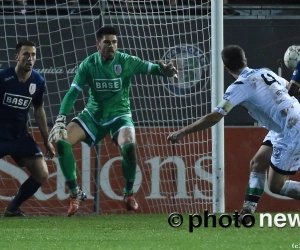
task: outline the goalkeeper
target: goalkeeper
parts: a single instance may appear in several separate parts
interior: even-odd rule
[[[122,164],[122,169],[125,182],[125,186],[123,190],[124,196],[124,200],[127,210],[138,211],[138,205],[133,194],[133,185],[135,180],[137,159],[136,148],[135,130],[131,115],[129,96],[132,76],[139,74],[148,74],[171,77],[176,76],[177,71],[170,62],[167,66],[161,62],[158,64],[143,61],[136,57],[123,53],[117,51],[117,31],[114,27],[106,26],[99,29],[96,33],[96,44],[98,51],[85,59],[80,65],[69,90],[62,101],[58,116],[49,136],[49,141],[55,141],[57,144],[57,150],[60,166],[68,187],[70,191],[68,216],[74,215],[77,211],[81,202],[88,197],[78,187],[76,172],[76,165],[74,156],[72,152],[72,147],[77,143],[83,141],[91,147],[100,141],[109,133],[113,141],[120,149],[123,155]],[[79,93],[86,83],[89,88],[89,99],[85,108],[66,126],[66,117],[70,112]]]

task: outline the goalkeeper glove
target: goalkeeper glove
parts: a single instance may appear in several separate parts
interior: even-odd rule
[[[53,127],[50,132],[48,140],[50,142],[56,142],[60,139],[67,139],[66,121],[66,116],[64,115],[58,115],[58,116]]]
[[[167,64],[166,64],[161,61],[158,62],[160,63],[158,63],[162,72],[165,75],[163,76],[170,77],[176,77],[177,79],[177,69],[173,66],[172,62],[170,62]]]

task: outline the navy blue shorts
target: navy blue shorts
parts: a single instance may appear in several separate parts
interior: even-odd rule
[[[22,166],[22,160],[26,158],[32,158],[43,157],[43,154],[40,148],[34,140],[31,135],[27,135],[19,139],[12,141],[0,141],[0,159],[6,156],[10,155],[19,166]]]

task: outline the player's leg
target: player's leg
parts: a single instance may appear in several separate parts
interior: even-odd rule
[[[122,162],[122,166],[123,174],[125,181],[125,188],[123,189],[124,197],[124,201],[128,210],[134,210],[134,211],[138,210],[138,205],[133,194],[133,185],[135,180],[136,172],[137,158],[136,149],[135,136],[135,132],[134,128],[130,127],[125,127],[119,131],[118,136],[118,144],[122,152],[123,157]]]
[[[300,182],[294,181],[288,179],[290,175],[294,175],[300,166],[300,160],[298,154],[300,150],[299,138],[295,137],[291,137],[291,139],[287,136],[276,138],[273,144],[273,153],[271,159],[271,163],[268,176],[268,186],[271,192],[298,200],[300,200]]]
[[[281,192],[286,182],[287,184],[285,189],[288,189],[290,180],[288,180],[288,175],[279,172],[281,172],[281,171],[275,167],[273,166],[269,169],[268,176],[268,186],[271,192],[277,194],[285,196],[289,196],[282,193]]]
[[[90,146],[94,145],[98,142],[104,137],[107,132],[104,128],[99,125],[95,123],[87,111],[84,110],[67,125],[67,133],[68,137],[66,141],[60,140],[57,143],[57,152],[60,165],[61,169],[66,181],[66,183],[70,191],[69,205],[69,209],[67,215],[72,216],[78,211],[80,203],[87,198],[86,194],[81,191],[79,187],[77,182],[76,167],[76,161],[73,152],[72,147],[77,143],[82,141],[86,143]]]
[[[293,175],[297,172],[293,171],[292,172],[286,171],[284,172],[277,168],[273,166],[269,169],[268,178],[268,186],[271,192],[275,193],[276,194],[288,197],[298,200],[300,200],[300,182],[289,180],[289,175]]]
[[[264,192],[264,188],[266,177],[266,172],[270,164],[270,160],[272,153],[272,144],[263,144],[256,153],[250,162],[250,172],[248,186],[246,190],[245,197],[242,210],[241,209],[241,214],[253,214],[255,211],[258,203],[260,199]]]
[[[270,131],[265,137],[261,146],[253,157],[250,162],[250,172],[248,185],[246,191],[243,207],[240,213],[242,219],[245,214],[253,214],[255,211],[258,203],[260,199],[264,192],[264,188],[266,177],[266,172],[269,166],[273,148],[272,147],[271,138],[277,135],[274,132]]]
[[[48,177],[49,174],[47,166],[40,148],[38,146],[34,141],[31,136],[27,136],[20,140],[15,142],[15,149],[12,148],[11,156],[17,163],[21,167],[26,167],[30,173],[30,175],[26,181],[21,185],[16,195],[10,203],[5,210],[4,215],[5,217],[20,216],[26,215],[21,211],[19,207],[35,193],[41,186]]]
[[[122,117],[117,119],[112,126],[112,133],[113,139],[121,149],[123,157],[122,162],[122,168],[123,174],[125,181],[125,188],[123,189],[124,197],[124,201],[128,210],[134,210],[134,211],[138,210],[138,205],[133,194],[133,186],[135,179],[136,174],[137,158],[136,147],[135,130],[133,124],[132,119],[128,117]]]
[[[73,146],[77,143],[84,140],[86,136],[84,131],[77,123],[72,121],[67,126],[67,132],[68,138],[65,140],[59,140],[57,143],[57,150],[58,158],[62,172],[65,178],[66,183],[71,193],[76,193],[78,190],[78,188],[76,170],[76,161],[73,152]]]
[[[87,197],[80,189],[77,182],[76,167],[76,160],[73,153],[73,146],[77,143],[84,140],[86,136],[85,132],[77,122],[71,121],[67,126],[67,130],[68,138],[65,140],[60,140],[56,143],[57,147],[57,151],[60,167],[64,176],[65,180],[70,192],[69,203],[69,208],[67,214],[68,216],[72,216],[78,211],[80,203]]]
[[[135,136],[135,132],[134,128],[130,127],[125,127],[119,131],[117,140],[123,156],[122,163],[123,174],[125,179],[125,186],[124,193],[132,193],[133,191],[133,186],[135,179],[136,172],[137,156],[136,151]]]
[[[24,159],[23,163],[24,163],[23,167],[26,167],[29,171],[31,175],[20,187],[17,193],[11,202],[7,207],[4,214],[5,217],[20,216],[25,216],[25,214],[21,211],[19,207],[35,193],[41,186],[48,177],[48,169],[46,163],[43,158],[37,158],[35,159]]]

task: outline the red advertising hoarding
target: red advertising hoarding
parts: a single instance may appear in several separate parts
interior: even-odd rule
[[[138,162],[136,180],[134,188],[140,207],[139,213],[169,213],[174,211],[185,212],[202,212],[207,209],[211,212],[212,186],[210,135],[203,133],[198,133],[196,137],[192,135],[179,145],[171,145],[166,139],[171,128],[137,128],[136,132],[139,158]],[[80,144],[74,148],[74,154],[77,160],[78,170],[78,181],[81,187],[88,197],[81,208],[80,213],[85,214],[100,213],[104,214],[117,213],[127,213],[122,200],[122,189],[125,183],[122,176],[121,157],[119,150],[107,137],[99,149],[97,158],[95,148],[90,149],[84,144]],[[225,212],[233,212],[241,208],[248,180],[249,168],[249,161],[259,147],[266,133],[265,129],[253,127],[246,128],[225,127]],[[29,214],[56,215],[61,215],[66,213],[68,206],[67,202],[68,194],[57,158],[47,161],[50,177],[32,198],[23,204],[22,209]],[[18,168],[10,158],[6,156],[6,160],[0,160],[0,211],[8,204],[19,187],[28,177],[26,170]],[[272,212],[287,211],[298,211],[299,202],[274,195],[266,189],[266,191],[259,204],[257,212],[268,211]],[[42,138],[35,129],[35,139],[40,142]],[[299,173],[291,179],[299,179]],[[94,205],[96,201],[100,204],[98,208]],[[99,166],[98,173],[95,166]],[[99,189],[99,194],[95,191]]]

